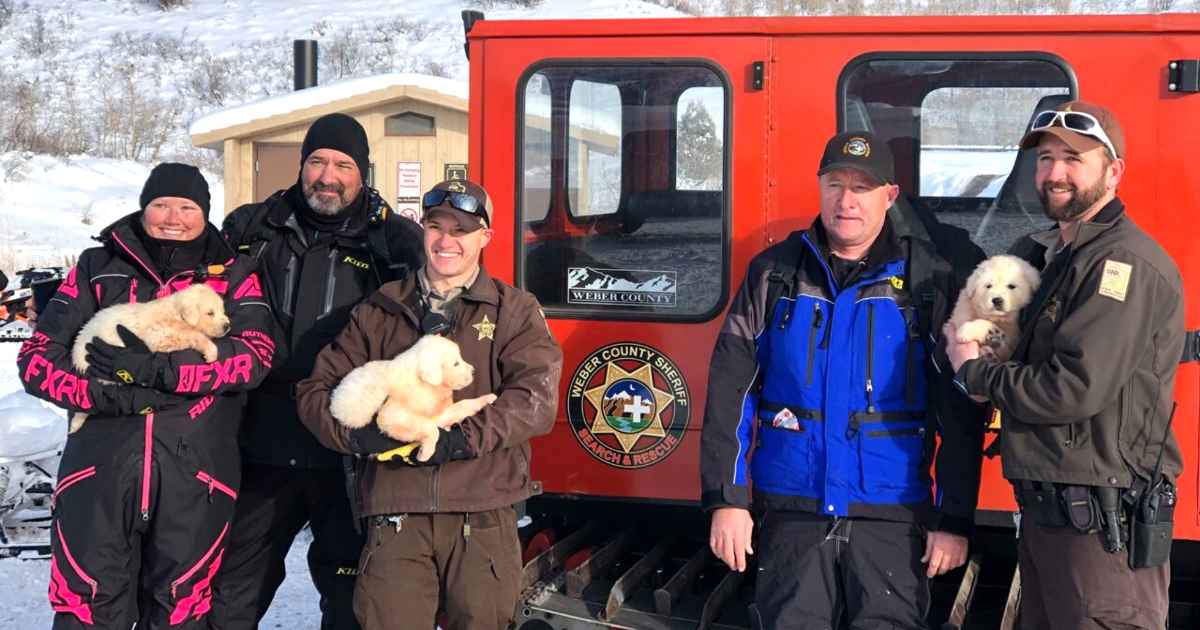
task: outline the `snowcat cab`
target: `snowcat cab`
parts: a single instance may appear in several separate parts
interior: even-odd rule
[[[727,571],[707,550],[707,517],[700,512],[698,458],[710,356],[723,314],[753,255],[813,221],[818,209],[815,172],[823,142],[839,130],[866,129],[889,142],[904,198],[892,211],[961,227],[988,255],[1004,251],[1016,238],[1047,225],[1031,187],[1032,160],[1016,146],[1035,112],[1080,95],[1113,109],[1125,127],[1130,162],[1120,193],[1135,220],[1163,244],[1182,269],[1187,296],[1199,295],[1200,254],[1191,231],[1200,205],[1200,173],[1192,163],[1200,128],[1197,60],[1200,56],[1200,15],[896,17],[497,21],[467,18],[470,71],[470,172],[488,189],[497,206],[496,235],[487,253],[489,272],[536,294],[565,353],[560,407],[554,431],[534,441],[530,473],[545,491],[526,505],[532,523],[521,529],[526,559],[519,628],[749,628],[753,578]],[[969,567],[935,582],[932,621],[950,627],[995,628],[1004,616],[1015,559],[1012,492],[995,460],[986,460],[977,521],[982,526]],[[1200,626],[1200,483],[1200,376],[1194,349],[1179,369],[1174,430],[1186,460],[1175,523],[1173,629]],[[1200,328],[1200,300],[1187,305],[1187,328]]]

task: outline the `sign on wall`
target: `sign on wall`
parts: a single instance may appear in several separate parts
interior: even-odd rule
[[[421,162],[402,162],[397,162],[397,180],[395,213],[410,219],[419,223],[421,213],[420,198],[422,194],[421,181]]]

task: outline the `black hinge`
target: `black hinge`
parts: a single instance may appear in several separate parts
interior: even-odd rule
[[[482,11],[469,9],[461,11],[461,16],[464,29],[464,36],[469,34],[475,24],[480,21],[486,18]],[[464,53],[469,61],[469,42],[464,38]]]
[[[1196,361],[1200,361],[1200,330],[1192,330],[1185,333],[1185,345],[1180,362],[1184,363]]]
[[[1200,92],[1200,60],[1171,60],[1168,65],[1168,91],[1173,92],[1193,93]]]
[[[752,65],[752,84],[751,89],[755,91],[762,90],[764,84],[765,64],[761,61],[755,61]]]

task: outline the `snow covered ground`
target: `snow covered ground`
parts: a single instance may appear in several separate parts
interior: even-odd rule
[[[49,560],[0,559],[0,628],[7,630],[42,628],[50,627],[53,615],[47,599]],[[286,628],[290,630],[299,630],[318,627],[320,617],[317,593],[310,580],[305,555],[312,535],[306,530],[301,533],[286,560],[287,577],[260,628]],[[21,389],[17,374],[16,357],[19,343],[0,343],[0,397]]]

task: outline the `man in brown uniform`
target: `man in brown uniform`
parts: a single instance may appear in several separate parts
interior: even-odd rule
[[[426,265],[418,274],[387,284],[356,308],[346,329],[318,357],[311,377],[298,385],[299,410],[304,424],[330,449],[359,455],[356,507],[368,524],[367,541],[360,560],[354,600],[355,615],[365,629],[431,628],[440,605],[446,614],[443,626],[449,630],[501,629],[510,624],[517,601],[521,564],[513,505],[538,492],[529,472],[530,438],[550,431],[555,417],[562,356],[533,295],[490,277],[480,264],[480,252],[492,237],[490,201],[482,187],[469,182],[442,181],[423,197]],[[475,367],[474,383],[455,394],[459,400],[495,392],[499,399],[478,414],[440,434],[435,455],[427,462],[417,462],[411,447],[384,462],[373,455],[403,446],[381,434],[373,424],[349,432],[330,415],[330,394],[344,376],[370,360],[391,359],[414,344],[423,334],[443,334],[458,343],[465,360]]]
[[[954,345],[949,352],[958,383],[970,394],[989,398],[1003,414],[1001,449],[1004,474],[1013,484],[1024,515],[1020,524],[1019,560],[1023,590],[1020,627],[1030,629],[1164,628],[1166,623],[1169,579],[1168,559],[1175,481],[1182,468],[1181,454],[1169,429],[1176,368],[1185,343],[1181,274],[1167,253],[1128,217],[1116,192],[1126,168],[1124,135],[1114,115],[1098,105],[1075,101],[1038,115],[1020,146],[1037,150],[1036,186],[1048,217],[1058,222],[1057,228],[1025,238],[1014,251],[1042,269],[1042,285],[1021,317],[1021,337],[1011,361],[999,364],[979,360],[976,344]]]

